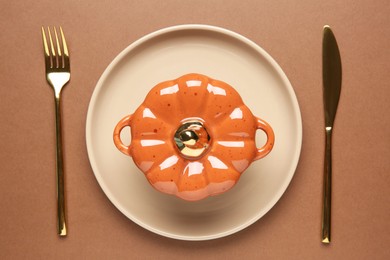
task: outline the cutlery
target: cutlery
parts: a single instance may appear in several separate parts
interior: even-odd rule
[[[60,38],[55,27],[53,29],[54,33],[53,37],[49,26],[47,29],[48,41],[46,35],[45,30],[42,26],[41,30],[44,49],[46,76],[47,81],[54,91],[55,105],[56,140],[56,169],[57,215],[58,221],[57,230],[59,236],[66,236],[67,232],[65,210],[64,172],[62,138],[61,121],[61,102],[60,104],[61,91],[65,85],[70,81],[70,63],[68,50],[63,31],[61,27],[59,28]]]
[[[323,97],[325,117],[325,150],[324,173],[323,191],[322,228],[322,242],[328,244],[331,240],[331,190],[332,172],[331,143],[333,127],[341,89],[342,71],[340,55],[337,43],[334,35],[329,25],[325,25],[323,29],[323,73]]]

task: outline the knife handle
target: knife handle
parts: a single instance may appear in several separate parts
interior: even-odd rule
[[[323,192],[323,207],[322,214],[323,212],[322,219],[322,243],[326,243],[326,244],[330,243],[331,227],[331,190],[332,168],[331,147],[332,131],[332,127],[326,127],[325,131],[326,135],[325,146],[325,156],[324,169]]]

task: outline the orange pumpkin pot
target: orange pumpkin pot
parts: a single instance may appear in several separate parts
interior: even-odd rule
[[[177,79],[163,82],[157,85],[149,92],[144,101],[134,113],[125,117],[116,125],[113,135],[115,145],[123,153],[131,157],[137,166],[145,175],[152,186],[161,192],[171,194],[188,201],[194,201],[225,192],[234,186],[242,174],[252,162],[265,156],[272,150],[274,143],[274,133],[270,125],[263,120],[254,116],[233,87],[221,81],[212,79],[204,75],[192,73],[182,76]],[[267,136],[267,140],[263,147],[256,148],[255,137],[257,129],[263,130]],[[123,144],[120,138],[121,131],[126,126],[130,127],[132,140],[129,146]]]

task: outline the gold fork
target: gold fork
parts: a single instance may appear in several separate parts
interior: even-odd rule
[[[70,63],[68,50],[63,31],[60,26],[60,39],[54,26],[54,36],[53,37],[49,26],[47,29],[49,41],[47,39],[44,27],[41,27],[44,50],[46,73],[46,78],[49,84],[54,89],[55,104],[56,138],[56,167],[57,199],[58,236],[67,236],[66,220],[65,211],[64,170],[62,142],[61,117],[61,108],[60,103],[61,91],[65,85],[70,81]],[[53,38],[56,40],[53,43]]]

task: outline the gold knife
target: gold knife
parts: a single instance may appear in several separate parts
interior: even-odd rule
[[[331,240],[331,188],[332,172],[331,143],[333,127],[341,90],[342,73],[341,60],[337,43],[334,35],[329,25],[325,25],[323,29],[323,84],[323,97],[325,117],[325,134],[326,132],[325,149],[324,176],[323,189],[322,234],[322,242],[328,244]]]

